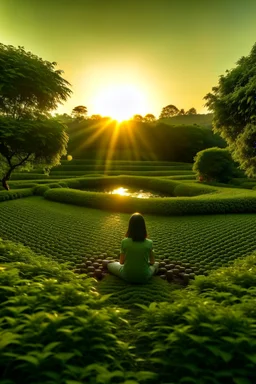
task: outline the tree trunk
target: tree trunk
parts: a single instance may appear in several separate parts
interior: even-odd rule
[[[10,176],[12,171],[13,171],[13,169],[9,169],[7,173],[4,176],[1,181],[2,183],[3,188],[8,191],[9,191],[10,188],[8,184],[8,180],[10,180]]]
[[[8,179],[5,177],[3,177],[1,181],[2,183],[3,188],[8,191],[9,190],[9,186],[7,182]]]

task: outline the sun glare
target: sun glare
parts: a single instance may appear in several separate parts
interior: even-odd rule
[[[122,196],[129,196],[128,189],[122,187],[118,187],[120,188],[115,189],[110,193],[113,194],[118,194]]]
[[[135,86],[128,84],[121,84],[119,85],[114,85],[110,87],[106,88],[99,94],[95,97],[94,104],[96,110],[103,116],[109,116],[113,119],[120,121],[126,120],[130,119],[133,115],[138,114],[142,114],[146,113],[146,96]]]

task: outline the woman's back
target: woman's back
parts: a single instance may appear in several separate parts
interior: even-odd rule
[[[124,238],[121,243],[121,253],[125,254],[125,259],[122,271],[124,278],[130,281],[138,282],[146,281],[150,275],[149,260],[153,245],[152,240],[146,239],[143,241],[133,241],[132,238]]]

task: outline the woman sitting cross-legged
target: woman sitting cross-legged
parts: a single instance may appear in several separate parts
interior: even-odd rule
[[[147,234],[145,221],[142,215],[138,213],[134,213],[130,218],[126,237],[121,241],[120,262],[112,262],[108,264],[108,268],[109,272],[131,283],[145,283],[158,271],[159,263],[155,262],[152,240],[147,238]]]

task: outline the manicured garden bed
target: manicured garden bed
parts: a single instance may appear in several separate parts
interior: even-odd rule
[[[2,202],[0,206],[1,211],[0,232],[0,237],[20,242],[31,247],[35,252],[40,253],[60,262],[71,262],[71,268],[78,268],[77,265],[84,263],[84,258],[95,258],[95,262],[99,257],[113,259],[118,258],[120,243],[126,231],[130,214],[114,213],[52,202],[39,197],[28,197],[30,198]],[[156,257],[178,262],[179,266],[183,263],[189,263],[198,270],[199,274],[206,273],[223,265],[229,264],[238,257],[249,254],[256,249],[256,239],[255,234],[256,214],[239,215],[238,214],[226,215],[171,217],[165,217],[145,215],[149,237],[153,240]]]

